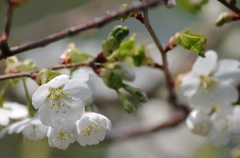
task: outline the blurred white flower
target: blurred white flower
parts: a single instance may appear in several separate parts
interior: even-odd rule
[[[22,132],[24,139],[25,140],[36,141],[36,140],[45,138],[47,135],[47,133],[48,127],[42,124],[40,120],[36,117],[32,118],[28,118],[21,121],[16,122],[10,125],[4,130],[2,131],[8,131],[9,134],[18,133]],[[1,134],[3,134],[2,136],[5,134],[3,133]]]
[[[49,145],[51,147],[55,147],[63,150],[67,149],[69,145],[77,140],[77,131],[76,124],[72,121],[65,120],[63,119],[58,127],[52,128],[53,127],[49,127],[48,133],[47,133]]]
[[[222,107],[229,105],[234,102],[238,100],[238,92],[236,88],[232,83],[234,81],[240,79],[240,71],[239,67],[240,65],[239,61],[235,60],[227,59],[221,60],[217,62],[217,53],[211,50],[205,53],[206,58],[198,57],[192,68],[192,71],[184,77],[180,86],[180,89],[188,99],[195,109],[208,113],[211,111],[213,106],[216,105]]]
[[[212,127],[212,121],[208,115],[202,112],[194,110],[194,111],[191,112],[188,116],[186,120],[186,123],[188,127],[193,133],[205,136],[207,136]]]
[[[84,113],[84,114],[81,119],[76,122],[78,133],[79,134],[78,137],[77,142],[78,140],[79,144],[83,146],[97,144],[105,138],[106,130],[106,129],[109,130],[111,129],[111,124],[110,120],[106,117],[100,114],[99,114],[91,112],[89,113]]]
[[[36,91],[33,95],[32,99],[33,103],[33,105],[37,110],[39,107],[38,114],[38,115],[43,124],[47,125],[48,126],[56,127],[60,125],[61,120],[64,119],[74,121],[78,119],[83,114],[84,110],[84,106],[81,100],[86,100],[90,98],[91,96],[91,91],[88,86],[88,85],[83,82],[82,82],[75,80],[71,80],[70,81],[69,76],[63,75],[61,75],[56,77],[46,84],[41,85]]]
[[[12,119],[19,119],[26,118],[28,115],[28,110],[27,106],[14,102],[5,102],[4,101],[2,109],[1,107],[0,110],[0,125],[1,125],[5,126],[9,124],[11,118]]]
[[[233,108],[231,107],[227,108],[225,108],[218,111],[212,114],[211,119],[213,123],[213,126],[211,130],[208,135],[209,140],[215,144],[217,146],[227,145],[230,142],[231,138],[232,135],[230,131],[231,121],[228,117],[232,115]]]

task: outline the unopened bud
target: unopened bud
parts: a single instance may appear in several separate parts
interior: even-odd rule
[[[145,56],[145,47],[142,45],[136,45],[133,49],[132,53],[131,55],[133,60],[133,64],[136,66],[142,66],[143,60]]]
[[[240,16],[238,14],[230,12],[223,12],[225,13],[221,13],[217,19],[216,18],[215,25],[220,27],[220,26],[224,25],[224,24],[235,20],[239,20],[240,18]]]
[[[125,110],[129,113],[132,113],[136,111],[137,107],[137,106],[129,101],[121,92],[117,91],[116,91],[118,95],[118,97],[120,101],[123,105]]]
[[[145,103],[148,102],[148,97],[146,93],[141,89],[139,88],[135,88],[130,86],[126,84],[123,84],[123,88],[131,94],[132,94],[137,101],[141,103]]]
[[[100,71],[99,75],[103,80],[106,85],[110,88],[118,90],[118,89],[122,87],[122,78],[123,74],[120,71],[116,70],[111,70],[103,68],[101,68]]]
[[[121,65],[121,70],[123,73],[123,79],[127,81],[134,81],[136,77],[136,76],[135,72],[131,70],[131,69],[124,65]]]
[[[74,63],[83,62],[87,61],[91,56],[92,58],[92,56],[84,52],[80,49],[76,48],[74,43],[70,43],[70,45],[69,43],[66,49],[60,57],[60,60],[61,64],[65,64]]]
[[[61,73],[54,71],[52,71],[48,69],[44,69],[40,70],[37,74],[32,75],[32,79],[34,79],[38,85],[41,85],[47,83],[53,79],[54,78],[60,75],[61,75]]]
[[[124,27],[120,25],[117,26],[113,28],[113,29],[108,36],[106,40],[102,42],[102,48],[104,56],[106,57],[110,56],[113,52],[114,51],[118,49],[123,39],[129,34],[129,30],[128,27],[124,26]]]

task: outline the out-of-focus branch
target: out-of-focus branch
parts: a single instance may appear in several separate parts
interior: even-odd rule
[[[171,118],[163,123],[160,124],[148,129],[143,128],[139,126],[137,127],[133,127],[126,129],[121,130],[113,131],[108,135],[107,134],[106,139],[110,140],[114,140],[118,138],[122,138],[129,137],[137,136],[154,132],[160,131],[164,129],[171,128],[176,126],[185,120],[188,114],[186,111],[182,110],[181,110],[177,112]]]
[[[165,75],[165,78],[167,83],[167,87],[169,92],[169,101],[172,105],[176,107],[186,109],[184,110],[188,111],[188,108],[184,106],[183,106],[178,102],[177,97],[174,91],[173,81],[168,68],[167,56],[166,52],[157,36],[156,35],[154,31],[151,26],[150,21],[149,23],[148,10],[146,9],[143,10],[144,20],[144,24],[150,34],[161,54],[163,62],[162,69]],[[146,3],[146,0],[143,2]]]
[[[136,10],[140,10],[151,7],[156,6],[161,2],[165,1],[163,0],[155,0],[147,3],[134,5],[124,10],[120,10],[115,12],[112,12],[111,15],[107,15],[102,17],[97,18],[94,20],[84,24],[78,26],[72,27],[66,30],[61,31],[44,38],[30,43],[15,47],[11,48],[10,51],[11,53],[9,54],[2,50],[0,52],[0,59],[3,59],[7,57],[15,55],[19,53],[33,49],[40,47],[43,47],[51,43],[70,36],[75,35],[83,31],[88,30],[94,28],[102,27],[102,26],[111,21],[122,15],[124,15]]]
[[[217,0],[229,9],[236,13],[237,14],[239,14],[240,16],[240,10],[236,5],[236,1],[235,0],[231,0],[229,3],[227,0]]]
[[[33,70],[35,71],[23,72],[24,73],[9,74],[0,76],[0,81],[3,80],[18,78],[25,77],[31,77],[29,78],[33,77],[34,74],[39,72],[41,70]],[[59,65],[48,68],[48,69],[53,70],[57,70],[67,68],[71,68],[85,66],[92,66],[92,61],[88,61],[90,62],[83,63],[79,63],[63,64]]]
[[[14,7],[14,5],[9,1],[8,0],[8,5],[6,10],[6,14],[4,28],[1,36],[0,43],[0,49],[8,54],[10,53],[10,49],[7,43],[7,42],[10,32],[12,18]]]

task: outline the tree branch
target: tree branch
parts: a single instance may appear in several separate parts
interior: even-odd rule
[[[29,77],[31,78],[34,74],[39,72],[41,70],[33,70],[35,71],[23,72],[24,73],[9,74],[0,76],[0,81],[3,80],[18,78],[25,77]],[[88,61],[90,62],[83,63],[79,63],[63,64],[59,65],[48,68],[48,69],[53,70],[57,70],[65,68],[71,68],[83,66],[90,66],[92,65],[92,61]]]
[[[240,9],[234,4],[237,4],[233,2],[235,1],[228,2],[227,0],[217,0],[229,9],[236,13],[237,14],[239,14],[240,16]]]
[[[112,12],[111,15],[107,15],[102,17],[97,18],[94,20],[84,24],[69,28],[69,29],[61,31],[57,33],[51,35],[42,39],[29,43],[25,44],[20,46],[14,47],[10,49],[11,53],[9,54],[3,51],[4,50],[0,51],[0,59],[3,59],[17,54],[22,52],[30,50],[35,48],[42,47],[43,47],[51,43],[67,37],[70,36],[75,35],[81,32],[89,29],[101,27],[107,23],[113,20],[122,15],[124,15],[132,12],[136,10],[140,10],[151,7],[156,6],[161,2],[165,0],[155,0],[150,2],[142,4],[134,5],[124,10],[120,10],[115,12]]]
[[[179,106],[179,103],[177,103],[177,98],[175,94],[174,89],[172,78],[169,71],[168,66],[167,57],[166,52],[157,36],[156,35],[154,31],[151,26],[150,21],[149,23],[148,10],[146,9],[143,10],[144,20],[144,24],[158,48],[161,54],[163,62],[162,69],[164,71],[165,77],[166,80],[169,93],[169,102],[173,105],[177,107]]]
[[[148,129],[143,128],[138,126],[136,127],[133,126],[133,127],[126,129],[121,130],[113,131],[108,135],[106,137],[107,140],[114,140],[119,138],[123,138],[137,136],[146,134],[163,130],[164,129],[171,128],[176,126],[185,120],[188,114],[189,113],[183,110],[180,110],[174,114],[172,118],[171,118],[165,122]]]
[[[7,5],[6,15],[4,28],[1,36],[0,43],[0,49],[8,54],[10,53],[10,49],[7,43],[8,38],[10,33],[11,24],[13,12],[14,5],[9,1],[8,2],[8,7]]]

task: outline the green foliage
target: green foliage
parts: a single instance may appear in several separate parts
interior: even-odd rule
[[[204,57],[206,56],[202,53],[204,51],[206,44],[206,39],[203,35],[194,33],[190,30],[189,29],[185,29],[185,30],[176,34],[175,35],[172,40],[171,42],[176,43],[174,44],[179,45],[184,48],[190,50],[195,51],[199,56]]]

